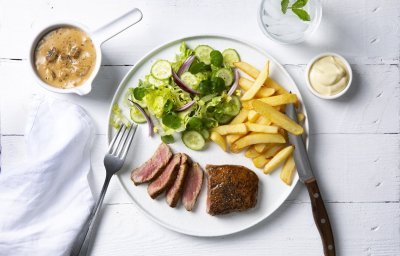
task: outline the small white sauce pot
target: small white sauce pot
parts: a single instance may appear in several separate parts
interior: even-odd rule
[[[50,24],[39,30],[39,31],[33,39],[30,45],[29,54],[28,58],[31,72],[39,85],[50,91],[58,93],[75,93],[79,95],[86,95],[92,90],[92,83],[100,68],[102,59],[101,45],[108,40],[138,22],[142,19],[142,14],[140,10],[135,8],[102,27],[94,31],[91,31],[85,26],[76,22],[57,22]],[[38,75],[36,71],[35,58],[35,50],[39,41],[49,32],[58,28],[66,26],[71,26],[80,29],[86,33],[91,39],[95,48],[96,54],[96,60],[94,69],[87,80],[82,84],[76,87],[64,89],[51,86],[43,81]]]

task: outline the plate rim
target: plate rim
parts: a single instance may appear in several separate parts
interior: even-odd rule
[[[215,38],[229,40],[238,42],[256,50],[267,57],[277,65],[292,82],[299,92],[300,97],[302,101],[302,110],[306,117],[308,117],[307,110],[304,104],[302,95],[295,81],[282,64],[276,60],[273,56],[254,43],[233,36],[221,34],[215,34],[212,33],[208,34],[194,34],[187,36],[179,37],[156,46],[150,50],[131,67],[120,81],[111,101],[108,113],[107,134],[107,143],[109,143],[111,134],[110,123],[110,119],[112,115],[112,106],[120,96],[125,85],[133,74],[136,68],[138,68],[148,60],[150,56],[174,44],[189,40],[208,38]],[[121,176],[117,171],[116,175],[118,182],[124,193],[127,196],[134,202],[135,207],[147,217],[164,228],[183,234],[196,237],[219,237],[231,235],[244,231],[266,220],[279,209],[293,192],[299,183],[299,175],[295,176],[290,190],[282,195],[282,202],[273,207],[270,214],[261,218],[255,220],[245,227],[231,232],[224,232],[216,234],[189,232],[175,227],[159,219],[154,216],[141,206],[137,202],[128,191],[128,190],[121,180]],[[307,134],[310,134],[309,129],[309,123],[307,118],[304,123]],[[307,150],[309,146],[309,139],[307,136],[305,145]]]

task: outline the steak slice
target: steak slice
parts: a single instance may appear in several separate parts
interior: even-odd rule
[[[136,185],[151,181],[152,180],[159,176],[164,167],[166,166],[172,156],[172,153],[168,145],[162,143],[157,149],[151,158],[139,167],[134,169],[131,174],[131,179],[134,183]]]
[[[191,165],[186,178],[183,190],[182,201],[182,202],[184,206],[187,211],[191,211],[196,203],[197,199],[202,187],[203,181],[203,175],[204,177],[203,171],[199,164],[195,162]]]
[[[180,166],[179,169],[178,174],[176,178],[174,183],[169,190],[167,190],[166,196],[166,200],[169,206],[174,208],[177,204],[182,195],[184,182],[188,171],[190,159],[186,154],[182,153],[181,156]]]
[[[150,183],[147,189],[148,192],[151,198],[155,198],[159,195],[164,191],[170,188],[170,187],[174,182],[177,176],[181,160],[181,154],[179,153],[173,156],[173,157],[162,172],[155,180]]]
[[[207,165],[206,169],[208,176],[207,207],[207,212],[211,215],[216,215],[225,214],[238,211],[244,211],[255,206],[257,202],[258,186],[258,182],[259,180],[257,176],[254,172],[243,166],[235,165]]]

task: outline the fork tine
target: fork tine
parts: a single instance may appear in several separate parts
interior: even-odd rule
[[[124,139],[125,134],[128,128],[124,125],[124,128],[121,134],[121,135],[117,141],[117,142],[111,153],[111,154],[116,156],[116,151],[117,153],[121,145],[124,145],[121,143]]]
[[[113,148],[116,141],[118,137],[121,132],[122,128],[124,128],[124,125],[122,124],[120,124],[120,127],[117,133],[113,138],[109,145],[109,147],[107,151],[109,153],[110,153],[112,148]]]
[[[118,157],[119,157],[119,156],[121,152],[124,148],[126,142],[132,129],[132,124],[127,130],[126,137],[125,135],[125,131],[120,141],[118,146],[114,152],[114,155]]]
[[[130,147],[134,137],[137,127],[137,125],[136,124],[132,124],[130,131],[132,133],[128,133],[128,136],[127,136],[123,146],[124,146],[122,152],[122,156],[121,154],[120,159],[125,160],[127,153]]]

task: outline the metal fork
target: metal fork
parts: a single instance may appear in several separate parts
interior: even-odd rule
[[[107,189],[110,181],[113,175],[121,169],[123,165],[137,128],[137,124],[132,124],[129,129],[124,125],[122,125],[113,139],[110,144],[107,152],[104,159],[104,164],[106,171],[106,177],[99,197],[91,213],[78,236],[74,242],[71,253],[71,256],[82,256],[86,255],[88,250],[89,246],[90,237],[95,225],[95,221],[99,212]]]

